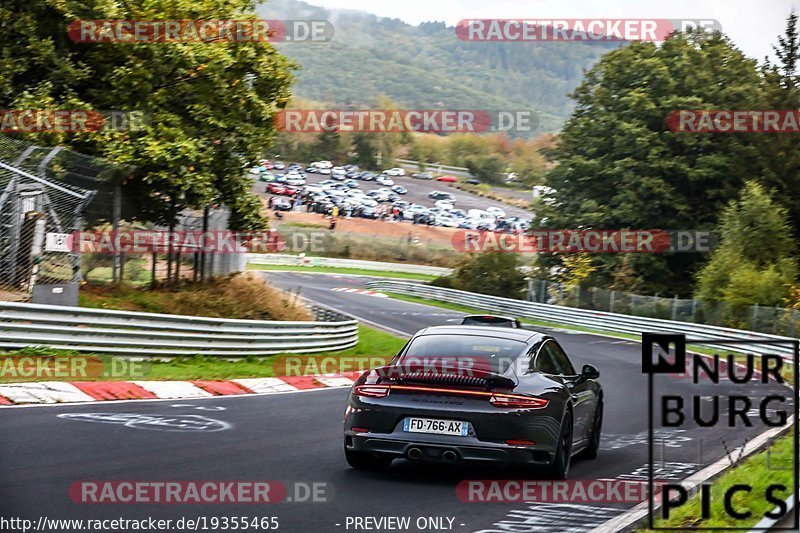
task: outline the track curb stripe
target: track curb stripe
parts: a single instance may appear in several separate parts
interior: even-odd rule
[[[29,405],[54,405],[66,403],[79,403],[115,400],[192,399],[254,394],[275,394],[287,392],[300,392],[331,388],[349,387],[361,372],[345,372],[336,374],[258,378],[244,378],[232,380],[154,381],[72,382],[40,382],[0,384],[0,406]]]

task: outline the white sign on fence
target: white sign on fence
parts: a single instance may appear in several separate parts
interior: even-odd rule
[[[52,252],[71,252],[71,235],[62,233],[52,233],[48,232],[46,235],[45,247],[45,251]]]

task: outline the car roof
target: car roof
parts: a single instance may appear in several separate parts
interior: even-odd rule
[[[506,338],[523,342],[531,342],[547,335],[538,331],[513,328],[492,328],[484,326],[470,325],[444,325],[440,326],[431,326],[419,331],[415,336],[428,335],[473,335],[487,337],[493,337]]]

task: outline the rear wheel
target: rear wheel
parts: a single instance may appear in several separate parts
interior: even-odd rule
[[[349,450],[345,447],[345,457],[348,464],[353,468],[361,470],[379,470],[388,468],[392,461],[392,457],[381,456],[377,456],[371,453]]]
[[[572,418],[571,413],[567,412],[564,417],[554,459],[548,469],[548,474],[552,479],[561,480],[567,479],[571,463],[572,439]]]
[[[595,459],[598,454],[600,444],[603,418],[603,402],[601,398],[598,403],[597,409],[596,409],[591,433],[589,446],[581,452],[581,457],[588,459]]]

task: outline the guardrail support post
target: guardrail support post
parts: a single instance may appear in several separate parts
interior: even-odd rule
[[[674,295],[672,309],[671,320],[675,321],[677,317],[677,311],[678,299],[677,295]]]
[[[609,308],[609,312],[614,312],[615,295],[615,291],[613,289],[610,294]]]

